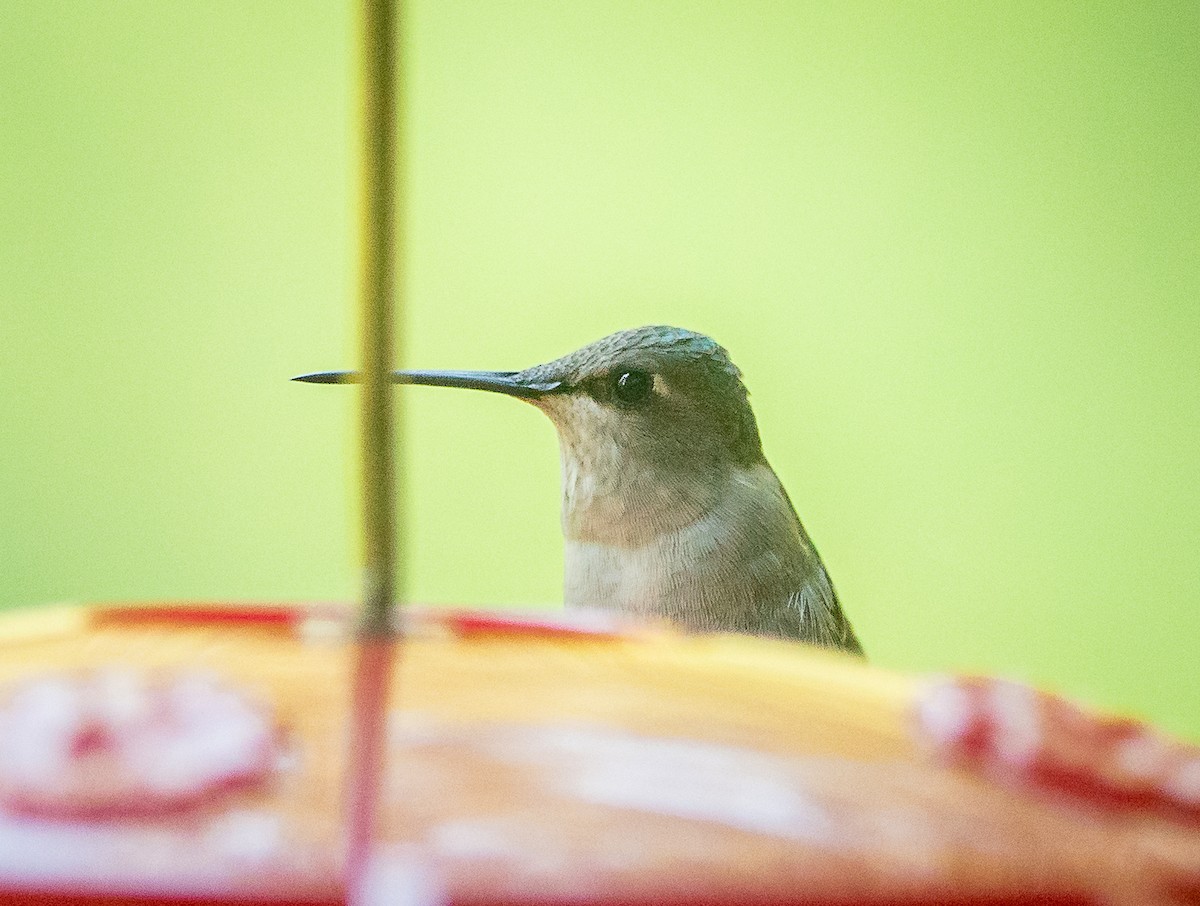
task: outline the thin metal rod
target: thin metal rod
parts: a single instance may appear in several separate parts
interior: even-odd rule
[[[396,486],[393,453],[396,435],[390,377],[395,346],[393,304],[399,285],[398,172],[401,140],[398,128],[403,119],[398,110],[397,37],[399,0],[360,0],[360,266],[362,533],[364,547],[363,606],[355,654],[346,816],[346,886],[351,892],[361,885],[370,857],[385,754],[385,720],[395,646],[397,587],[402,585],[395,554],[402,539],[397,529],[399,497]]]
[[[363,630],[372,636],[388,635],[392,630],[397,574],[396,554],[398,541],[393,453],[395,431],[391,379],[394,339],[393,300],[397,285],[397,163],[398,159],[395,0],[362,0],[362,77],[360,205],[360,285],[362,474],[364,563],[364,595]]]

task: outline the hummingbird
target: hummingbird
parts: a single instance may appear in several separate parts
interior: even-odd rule
[[[531,403],[548,416],[558,432],[561,467],[561,521],[565,547],[564,604],[660,618],[695,632],[734,632],[791,639],[862,655],[862,648],[841,607],[827,571],[779,479],[764,456],[757,425],[740,372],[725,349],[704,334],[669,326],[648,326],[616,332],[553,361],[514,372],[405,370],[392,373],[393,383],[476,389],[504,394]],[[322,372],[293,378],[312,383],[356,383],[355,372]]]

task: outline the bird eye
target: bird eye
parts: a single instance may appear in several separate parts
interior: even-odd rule
[[[642,402],[648,398],[653,388],[653,376],[647,372],[635,370],[619,372],[614,374],[612,388],[616,400],[625,405],[634,405]]]

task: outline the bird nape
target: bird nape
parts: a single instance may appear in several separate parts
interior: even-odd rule
[[[557,427],[562,463],[562,522],[565,546],[565,604],[664,618],[694,631],[730,631],[793,639],[862,655],[862,648],[841,607],[830,579],[787,494],[763,454],[757,425],[740,373],[723,348],[707,336],[675,327],[649,326],[614,333],[555,360],[515,372],[463,371],[394,371],[393,383],[480,389],[516,397],[541,409]],[[355,383],[354,372],[324,372],[294,378],[315,383]]]

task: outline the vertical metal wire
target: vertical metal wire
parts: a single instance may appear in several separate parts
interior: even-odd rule
[[[395,322],[393,308],[398,282],[397,175],[399,156],[396,55],[396,18],[393,0],[362,0],[360,231],[361,389],[363,538],[365,558],[363,630],[374,636],[390,633],[398,577],[396,553],[400,539],[397,524],[393,453],[396,433],[393,415],[394,396],[389,376],[394,367]]]
[[[395,480],[394,452],[396,437],[394,402],[389,376],[395,365],[395,296],[399,291],[401,142],[399,100],[402,96],[397,64],[399,0],[360,0],[359,16],[360,66],[360,273],[362,521],[364,551],[363,604],[355,655],[346,811],[346,882],[348,890],[357,890],[368,867],[385,758],[385,717],[395,645],[397,588],[404,586],[396,555],[403,536],[397,529],[399,497]]]

